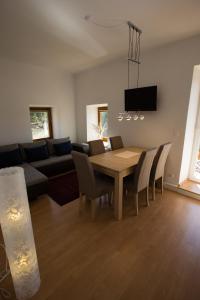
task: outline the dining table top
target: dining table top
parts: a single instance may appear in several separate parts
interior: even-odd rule
[[[89,157],[90,160],[93,165],[104,167],[105,169],[109,169],[117,172],[121,172],[137,164],[139,160],[141,153],[145,150],[144,148],[132,147],[125,147],[117,150],[109,151],[108,151],[104,153],[96,155]]]

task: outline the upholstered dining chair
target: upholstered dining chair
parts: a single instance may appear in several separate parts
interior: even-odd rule
[[[123,142],[121,136],[113,136],[115,137],[110,137],[110,141],[111,147],[112,150],[116,150],[124,147]]]
[[[97,155],[103,153],[105,153],[105,148],[102,140],[98,139],[100,140],[96,140],[90,141],[88,142],[89,146],[89,154],[90,156]]]
[[[160,181],[161,193],[162,195],[163,193],[163,185],[164,171],[166,163],[167,158],[171,148],[172,144],[170,142],[162,145],[161,144],[154,159],[151,171],[150,178],[150,185],[152,189],[152,199],[155,200],[155,186],[157,181]]]
[[[133,193],[136,205],[136,213],[138,216],[138,196],[140,191],[145,190],[146,190],[146,198],[147,206],[149,206],[149,184],[150,174],[152,166],[153,161],[157,151],[157,148],[146,151],[142,151],[139,161],[135,169],[135,170],[134,174],[125,178],[124,183],[127,190]]]
[[[81,213],[83,206],[83,197],[86,196],[88,200],[89,198],[91,201],[91,211],[93,221],[95,219],[96,211],[96,199],[108,194],[110,197],[113,192],[114,188],[114,183],[113,179],[107,176],[108,177],[95,176],[95,174],[91,163],[87,155],[79,152],[73,151],[72,152],[72,157],[74,161],[76,171],[77,171],[78,180],[80,196],[79,199],[79,210]]]

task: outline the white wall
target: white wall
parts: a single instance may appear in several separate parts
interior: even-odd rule
[[[122,136],[126,145],[136,145],[146,147],[158,146],[160,144],[169,141],[173,141],[173,146],[168,160],[166,181],[172,184],[177,184],[179,181],[179,177],[182,155],[187,114],[194,65],[200,64],[200,35],[193,38],[175,43],[150,51],[142,56],[141,76],[140,85],[158,85],[158,112],[144,112],[145,117],[144,121],[118,122],[116,118],[117,113],[124,110],[124,89],[127,88],[127,64],[126,60],[119,60],[81,73],[77,75],[75,85],[76,89],[77,111],[77,126],[78,139],[81,141],[86,141],[86,105],[107,102],[109,107],[109,134],[112,135],[118,134]]]
[[[32,138],[30,125],[29,106],[47,106],[52,107],[53,119],[53,124],[54,138],[70,136],[72,140],[76,139],[75,107],[74,94],[74,80],[72,75],[36,66],[0,59],[0,145],[18,142],[32,141]]]

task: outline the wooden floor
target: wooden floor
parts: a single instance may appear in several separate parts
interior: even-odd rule
[[[126,204],[124,220],[120,222],[115,221],[111,209],[106,205],[100,209],[95,223],[90,220],[89,209],[80,217],[78,213],[77,200],[60,208],[55,202],[44,197],[32,203],[31,210],[36,242],[42,282],[40,290],[33,300],[118,300],[193,300],[200,299],[200,202],[169,191],[165,191],[162,201],[159,194],[155,201],[147,208],[140,202],[139,217],[134,216],[135,210],[130,200]],[[11,290],[11,284],[8,279],[7,285]]]

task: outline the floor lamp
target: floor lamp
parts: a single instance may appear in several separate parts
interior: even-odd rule
[[[11,168],[0,169],[0,220],[3,237],[5,245],[5,249],[8,260],[10,271],[12,277],[16,295],[18,300],[25,300],[30,298],[38,291],[40,284],[40,277],[34,240],[31,220],[29,206],[23,169],[19,167],[11,167]]]

